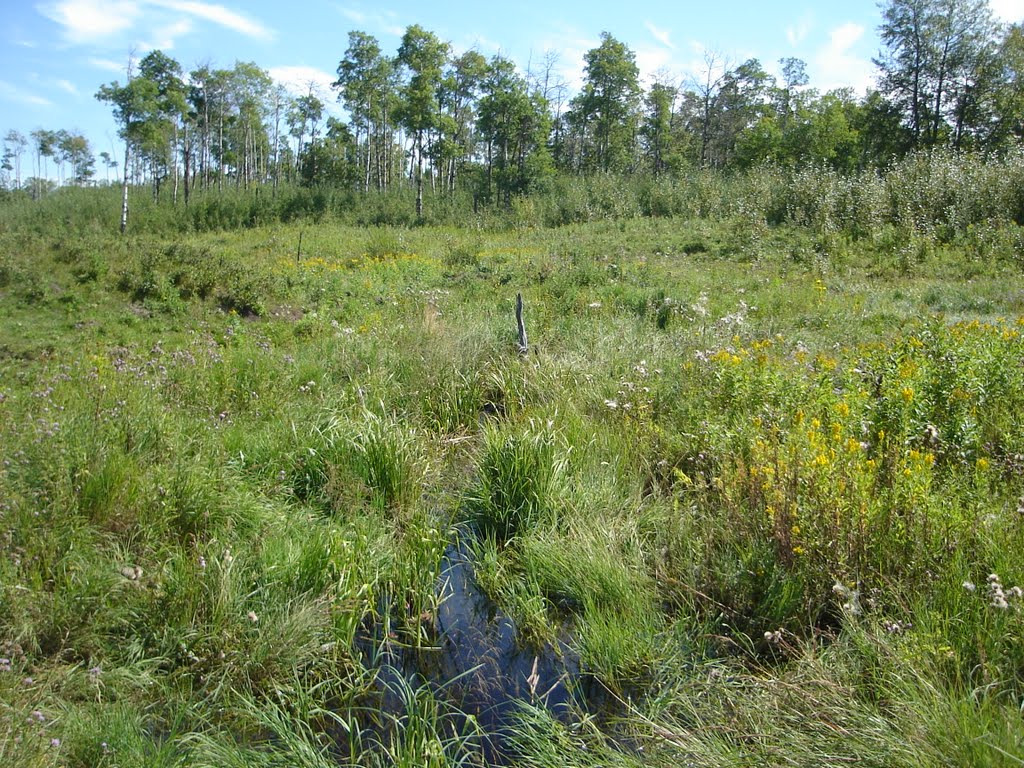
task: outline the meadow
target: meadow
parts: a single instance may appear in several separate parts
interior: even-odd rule
[[[613,178],[576,182],[492,216],[443,215],[411,227],[406,198],[361,206],[311,191],[201,199],[171,216],[138,193],[128,236],[116,235],[116,190],[67,190],[40,201],[0,200],[0,760],[13,766],[452,766],[503,762],[520,766],[1019,765],[1024,755],[1024,309],[1021,163],[913,157],[884,176],[846,180],[825,171],[618,185]],[[523,294],[530,349],[516,349],[515,294]]]

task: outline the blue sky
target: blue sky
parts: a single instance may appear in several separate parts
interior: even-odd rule
[[[826,3],[802,1],[713,3],[689,1],[603,4],[576,0],[519,0],[513,12],[492,4],[469,1],[426,3],[408,0],[283,2],[276,0],[205,2],[198,0],[56,0],[36,3],[5,0],[4,27],[0,34],[0,134],[13,128],[25,134],[37,128],[79,130],[91,140],[94,150],[119,152],[116,129],[108,107],[94,99],[98,86],[115,79],[122,81],[130,51],[138,58],[156,47],[177,59],[187,71],[203,62],[229,68],[236,60],[253,61],[296,92],[305,92],[310,82],[318,83],[324,101],[334,101],[329,85],[347,45],[347,33],[355,28],[376,35],[386,53],[395,53],[404,27],[417,22],[451,43],[456,52],[475,47],[488,57],[500,51],[524,68],[550,51],[558,52],[557,72],[573,86],[581,80],[583,54],[598,43],[601,31],[608,31],[631,47],[644,76],[663,72],[679,81],[701,72],[708,52],[733,65],[754,56],[775,73],[779,57],[794,56],[806,60],[812,85],[822,90],[850,85],[860,92],[873,82],[872,56],[877,55],[880,10],[873,0]],[[1024,0],[992,0],[993,11],[1004,21],[1024,21]]]

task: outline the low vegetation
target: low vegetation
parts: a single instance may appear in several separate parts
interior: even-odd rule
[[[3,200],[0,232],[0,756],[14,766],[472,765],[500,759],[519,765],[1017,765],[1024,750],[1024,569],[1024,366],[1020,160],[913,155],[882,178],[774,171],[645,182],[600,177],[513,202],[511,210],[477,219],[432,208],[423,227],[389,218],[409,201],[386,197],[356,210],[320,191],[281,189],[277,197],[196,197],[187,210],[133,200],[135,228],[118,238],[116,200],[108,190],[64,190],[41,201]],[[423,660],[445,653],[443,565],[455,545],[463,548],[493,609],[507,617],[525,654],[564,656],[575,693],[566,708],[549,708],[536,676],[521,681],[512,730],[495,736],[464,702],[463,680],[432,677]],[[531,348],[519,355],[514,316],[515,293],[523,293]]]

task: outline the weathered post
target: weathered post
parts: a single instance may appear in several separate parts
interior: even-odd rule
[[[528,351],[528,343],[526,329],[523,314],[523,301],[521,293],[517,293],[516,300],[516,316],[518,332],[518,350],[521,355],[526,355]]]

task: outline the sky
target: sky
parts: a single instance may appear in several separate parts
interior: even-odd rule
[[[803,0],[700,2],[689,0],[599,3],[582,0],[520,0],[513,6],[464,1],[426,3],[409,0],[292,0],[226,0],[225,4],[195,0],[54,0],[47,2],[2,1],[5,23],[0,31],[0,136],[14,128],[25,135],[38,128],[82,132],[95,150],[120,154],[120,144],[109,106],[94,99],[100,85],[116,80],[124,82],[127,62],[157,48],[179,61],[186,71],[202,64],[230,68],[237,61],[253,61],[296,94],[306,93],[311,82],[338,115],[342,114],[330,86],[352,29],[376,35],[385,54],[395,54],[405,27],[417,23],[449,42],[457,53],[473,47],[488,57],[499,53],[516,61],[522,70],[537,66],[549,51],[558,55],[553,68],[573,89],[582,81],[584,52],[597,45],[604,30],[631,47],[646,83],[656,75],[683,82],[705,70],[708,56],[733,66],[755,56],[770,73],[779,74],[779,58],[796,57],[806,61],[811,86],[822,90],[849,86],[861,93],[874,82],[881,10],[874,0],[826,3]],[[996,17],[1005,22],[1024,22],[1024,0],[989,0]]]

